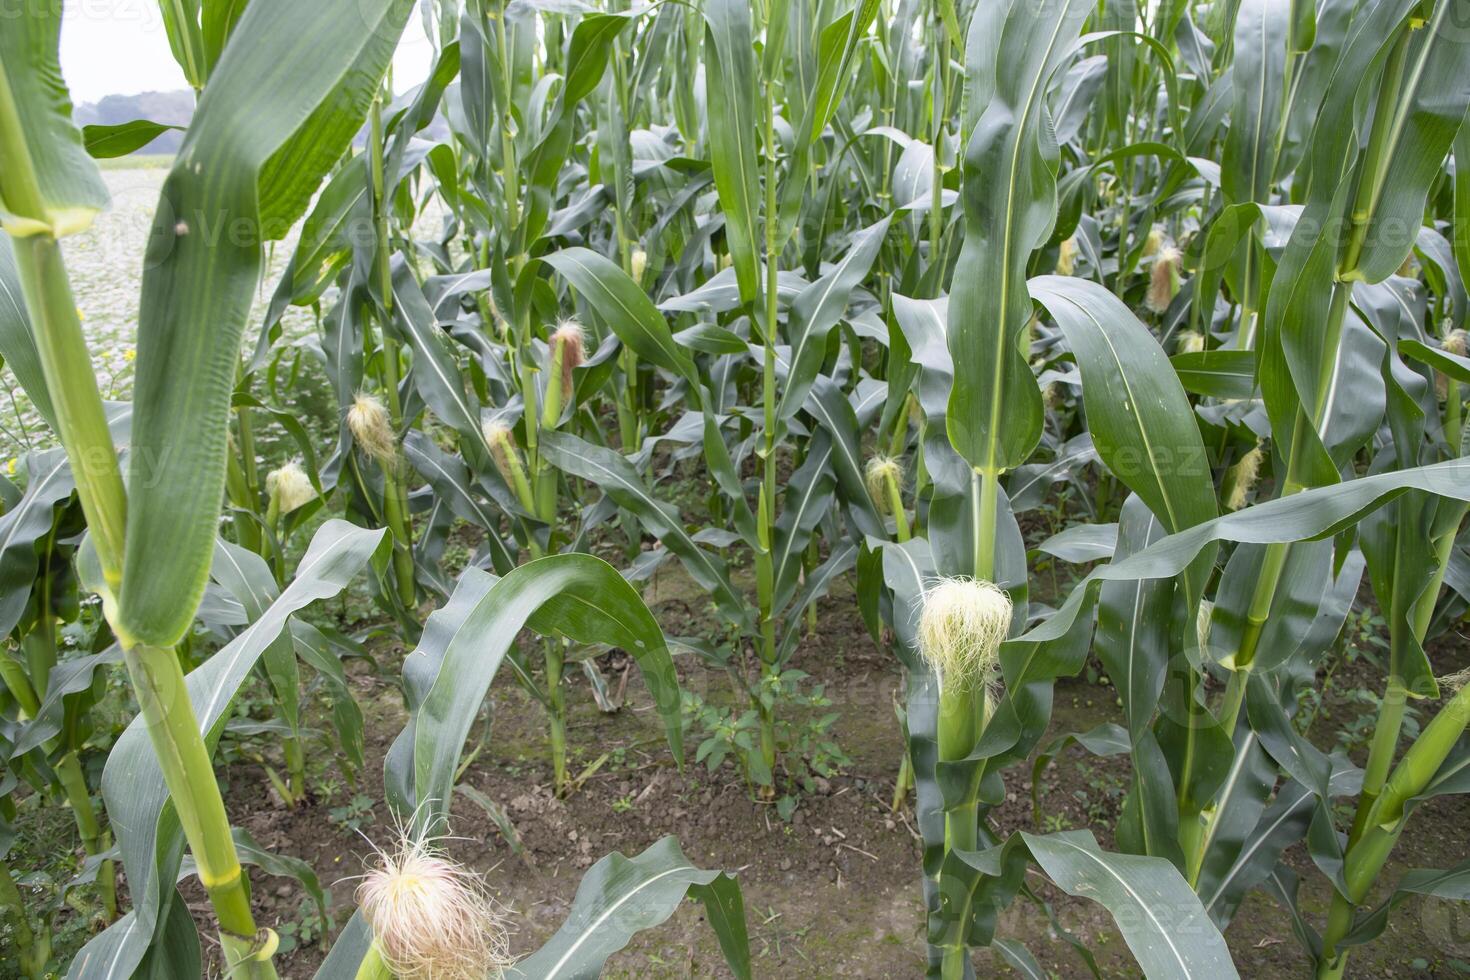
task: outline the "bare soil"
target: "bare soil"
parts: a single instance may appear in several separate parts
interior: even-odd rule
[[[841,713],[835,734],[853,762],[846,772],[819,785],[784,823],[770,804],[754,801],[731,762],[711,774],[701,764],[675,769],[646,695],[634,675],[620,712],[599,713],[584,677],[574,671],[568,695],[573,772],[610,755],[568,800],[553,796],[541,709],[504,673],[491,691],[493,732],[462,779],[507,809],[524,849],[519,856],[476,803],[456,798],[451,851],[484,874],[498,898],[515,913],[514,953],[529,953],[553,933],[566,914],[582,871],[607,852],[636,853],[664,835],[674,834],[695,863],[737,873],[744,892],[757,975],[786,978],[923,976],[923,928],[918,845],[911,807],[889,812],[901,738],[892,707],[899,671],[867,635],[850,591],[840,591],[820,604],[818,629],[803,642],[794,663],[824,685]],[[350,913],[352,890],[375,841],[392,837],[382,803],[360,834],[327,818],[335,799],[284,809],[257,768],[236,765],[230,774],[229,807],[263,846],[307,860],[332,889],[339,923]],[[1449,902],[1411,900],[1398,909],[1383,937],[1354,953],[1354,977],[1461,976],[1470,957],[1470,923]],[[1042,776],[1041,799],[1045,829],[1092,827],[1107,847],[1127,778],[1126,759],[1095,759],[1074,748],[1057,760]],[[726,977],[715,939],[692,902],[667,924],[643,935],[609,961],[609,977]],[[1226,935],[1242,977],[1304,976],[1308,968],[1283,909],[1259,892],[1248,899]],[[1465,858],[1470,801],[1450,796],[1420,809],[1386,873],[1384,889],[1407,867],[1448,867]],[[367,758],[379,760],[406,720],[395,678],[402,649],[391,644],[375,650],[382,674],[356,668],[355,681],[368,718]],[[1063,927],[1092,947],[1106,976],[1136,976],[1138,968],[1102,907],[1041,887]],[[1035,908],[1019,902],[1002,923],[1002,933],[1022,940],[1055,977],[1089,977],[1083,962]],[[1112,688],[1078,679],[1058,685],[1052,729],[1077,732],[1114,717]],[[669,565],[648,591],[653,610],[670,634],[697,632],[704,614],[697,592]],[[267,921],[278,926],[299,917],[300,891],[290,879],[262,879],[256,871],[257,893]],[[1029,766],[1011,772],[1009,798],[994,819],[1000,831],[1032,827]],[[1311,919],[1321,924],[1331,895],[1300,845],[1287,855],[1304,880],[1303,903]],[[282,976],[309,977],[324,954],[326,944],[315,941],[282,957]],[[1445,673],[1470,662],[1470,644],[1455,636],[1434,652]],[[1008,975],[999,959],[983,951],[975,958],[978,976]],[[381,770],[370,767],[357,791],[382,801]],[[1372,667],[1358,664],[1362,677],[1338,676],[1337,685],[1377,687]],[[712,672],[683,662],[680,681],[698,683]],[[1330,711],[1362,710],[1353,704],[1332,704]],[[616,682],[621,668],[613,657],[609,679]]]

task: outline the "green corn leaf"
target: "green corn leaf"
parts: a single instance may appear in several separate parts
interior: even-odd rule
[[[1190,393],[1219,398],[1243,399],[1251,397],[1255,389],[1255,354],[1248,350],[1215,349],[1173,355],[1170,361],[1181,384]]]
[[[200,39],[207,70],[212,71],[222,55],[230,36],[245,10],[248,0],[199,0],[200,12]]]
[[[1020,345],[1030,314],[1024,276],[1031,253],[1051,237],[1056,207],[1056,147],[1050,144],[1045,97],[1051,77],[1073,50],[1077,35],[1092,6],[1079,0],[1045,0],[1039,5],[1017,1],[978,7],[971,23],[966,58],[967,137],[962,196],[965,218],[965,241],[955,268],[948,310],[948,344],[957,372],[947,411],[948,437],[969,465],[993,474],[1022,464],[1038,442],[1042,422],[1042,399]]]
[[[307,862],[286,854],[271,852],[259,844],[244,828],[232,828],[232,835],[241,863],[258,867],[267,874],[276,877],[288,877],[297,881],[310,899],[317,913],[317,922],[324,935],[330,930],[331,921],[328,915],[329,899],[316,873]]]
[[[1208,857],[1197,890],[1206,911],[1221,929],[1226,928],[1247,891],[1260,884],[1270,875],[1286,848],[1304,836],[1315,809],[1311,792],[1294,783],[1285,787],[1238,844],[1236,859],[1223,872],[1213,871]]]
[[[1169,622],[1174,583],[1157,580],[1106,583],[1100,590],[1097,631],[1093,647],[1117,690],[1128,731],[1135,738],[1140,738],[1154,716],[1164,684],[1170,652]],[[1119,528],[1118,560],[1143,548],[1167,534],[1160,521],[1136,495],[1125,502]]]
[[[772,610],[781,610],[794,594],[802,568],[801,558],[811,538],[813,531],[830,506],[836,481],[830,464],[832,453],[832,439],[824,432],[819,431],[813,439],[805,460],[789,480],[783,509],[775,525],[775,540],[772,558],[774,588]]]
[[[63,731],[69,702],[75,700],[74,696],[92,690],[97,671],[122,663],[123,658],[121,649],[113,645],[102,652],[85,656],[69,658],[53,667],[47,677],[45,698],[41,703],[34,717],[21,727],[9,749],[10,757],[17,759],[25,753],[40,747]]]
[[[206,580],[225,472],[225,429],[241,333],[260,272],[261,223],[283,198],[261,198],[263,169],[276,151],[287,146],[302,169],[282,170],[274,188],[284,195],[308,194],[331,162],[305,137],[292,141],[324,103],[343,92],[344,79],[380,79],[409,9],[403,0],[299,4],[276,0],[255,0],[236,27],[235,41],[219,63],[164,188],[147,253],[141,300],[131,476],[137,487],[129,500],[124,578],[117,625],[127,641],[169,647],[187,628]],[[141,493],[144,478],[158,481]],[[355,106],[336,106],[345,117]],[[140,459],[153,465],[145,474]]]
[[[1322,104],[1317,108],[1306,166],[1310,177],[1307,202],[1278,264],[1265,305],[1260,351],[1259,376],[1274,438],[1283,457],[1304,459],[1309,485],[1323,485],[1338,480],[1338,472],[1316,432],[1305,430],[1306,446],[1294,446],[1296,418],[1301,411],[1310,415],[1327,397],[1319,379],[1321,367],[1338,353],[1327,349],[1328,337],[1321,324],[1327,322],[1342,234],[1324,234],[1338,222],[1351,194],[1354,130],[1342,120],[1359,118],[1373,79],[1382,74],[1382,66],[1413,4],[1408,0],[1384,0],[1359,14],[1335,67]]]
[[[1157,858],[1103,852],[1089,831],[1040,836],[1024,833],[1020,834],[1033,857],[1052,881],[1069,894],[1099,902],[1110,911],[1143,972],[1149,979],[1206,977],[1230,978],[1238,976],[1224,940],[1205,915],[1198,899],[1170,863]]]
[[[392,287],[396,329],[416,354],[413,378],[423,400],[442,421],[460,434],[462,446],[478,446],[482,440],[479,405],[476,399],[466,391],[455,355],[444,332],[437,326],[435,316],[411,268],[400,261],[393,270]]]
[[[730,969],[737,978],[751,977],[749,942],[741,891],[736,880],[725,873],[701,870],[686,858],[673,837],[665,837],[631,860],[616,852],[601,859],[583,876],[567,920],[543,948],[509,968],[506,977],[542,980],[590,980],[600,975],[608,958],[626,945],[635,933],[661,925],[687,897],[702,902],[705,918],[713,928]],[[336,940],[327,959],[315,975],[316,980],[353,980],[373,937],[361,912],[355,913]]]
[[[1382,166],[1384,175],[1380,195],[1368,204],[1368,231],[1357,270],[1366,282],[1377,283],[1394,274],[1412,252],[1430,188],[1440,177],[1444,161],[1470,107],[1470,47],[1464,35],[1470,19],[1470,5],[1463,0],[1443,0],[1435,5],[1422,29],[1414,30],[1406,62],[1401,101],[1393,120]]]
[[[1432,898],[1442,902],[1462,902],[1470,900],[1470,860],[1445,870],[1416,868],[1405,871],[1395,884],[1390,896],[1358,921],[1343,942],[1346,947],[1370,942],[1382,934],[1389,924],[1389,915],[1404,902],[1417,897]]]
[[[1096,451],[1111,471],[1143,500],[1171,534],[1214,518],[1218,512],[1210,465],[1185,392],[1152,335],[1113,294],[1091,281],[1070,277],[1042,276],[1028,283],[1032,295],[1055,317],[1075,355],[1082,373],[1084,403]],[[1213,562],[1213,552],[1207,548],[1191,566],[1186,580],[1188,608],[1193,609],[1201,597]]]
[[[1470,112],[1464,119],[1454,141],[1453,149],[1456,166],[1454,182],[1454,200],[1453,249],[1462,282],[1470,284]]]
[[[712,168],[725,223],[725,234],[738,282],[741,301],[747,304],[755,300],[759,278],[756,220],[758,205],[756,90],[757,76],[754,55],[750,5],[742,0],[710,0],[702,6],[707,26],[706,56],[707,130]]]
[[[43,419],[54,428],[56,424],[53,410],[23,294],[13,248],[9,236],[0,236],[0,358],[10,370]]]
[[[1066,635],[1089,600],[1089,593],[1102,582],[1171,577],[1182,573],[1203,549],[1219,541],[1260,544],[1306,541],[1327,537],[1358,523],[1368,513],[1413,489],[1453,500],[1470,501],[1470,460],[1455,459],[1435,464],[1369,476],[1268,501],[1174,533],[1126,559],[1097,569],[1075,587],[1056,614],[1017,639],[1022,645],[1057,639]]]
[[[841,44],[830,51],[820,51],[817,81],[808,109],[809,120],[804,127],[807,142],[816,142],[830,122],[852,77],[851,65],[859,43],[876,16],[880,7],[880,0],[858,0],[854,8],[833,22],[833,28],[840,24],[840,30],[834,35],[841,38]],[[827,47],[827,31],[823,31],[823,48]],[[953,18],[952,9],[948,13]]]
[[[484,529],[486,544],[497,572],[503,575],[515,566],[514,556],[499,535],[499,512],[528,517],[509,489],[500,484],[490,484],[503,493],[494,497],[497,507],[493,508],[481,501],[468,468],[462,460],[441,451],[430,438],[417,431],[409,431],[403,442],[403,450],[408,461],[433,489],[436,496],[458,517]]]
[[[608,643],[626,650],[638,665],[663,723],[670,748],[683,765],[679,688],[664,636],[636,590],[605,562],[589,555],[565,554],[535,560],[498,579],[472,568],[466,572],[446,609],[431,617],[418,649],[410,656],[406,676],[413,718],[388,758],[387,781],[398,790],[400,811],[413,815],[417,827],[434,835],[442,832],[464,743],[501,662],[523,628],[580,643]]]
[[[115,924],[88,943],[74,959],[67,976],[73,980],[130,976],[168,921],[174,897],[171,886],[183,849],[183,833],[168,801],[169,795],[141,716],[132,723],[110,751],[101,789],[127,873],[133,908]],[[261,656],[287,626],[290,615],[315,601],[336,595],[385,544],[386,531],[360,529],[334,519],[317,531],[291,582],[251,626],[186,677],[189,695],[202,732],[211,746],[217,742],[235,697]]]
[[[591,306],[624,344],[644,359],[684,378],[697,388],[699,381],[693,362],[686,351],[675,341],[663,315],[638,285],[616,264],[588,249],[579,247],[566,249],[546,256],[542,259],[564,277]]]
[[[1107,60],[1107,76],[1104,97],[1105,118],[1110,135],[1119,140],[1126,138],[1128,122],[1135,90],[1134,78],[1137,63],[1136,42],[1134,37],[1116,34],[1102,41]],[[1107,32],[1130,32],[1138,20],[1137,0],[1102,0],[1097,26]]]
[[[593,445],[564,432],[548,431],[542,434],[541,451],[551,465],[565,473],[581,478],[600,488],[618,504],[636,516],[645,528],[678,557],[686,569],[711,595],[726,617],[745,628],[752,628],[748,601],[733,587],[726,563],[696,543],[672,506],[655,498],[631,463],[615,451]]]
[[[27,480],[24,495],[0,517],[0,636],[9,636],[24,614],[41,569],[40,561],[46,551],[45,542],[57,523],[57,516],[75,491],[75,482],[64,450],[50,450],[28,454],[23,462]]]
[[[1398,349],[1400,353],[1430,366],[1449,377],[1462,383],[1470,383],[1470,358],[1453,354],[1442,349],[1429,346],[1421,341],[1412,339],[1399,340]]]
[[[701,901],[731,969],[737,978],[750,978],[751,968],[742,896],[737,881],[721,872],[703,871],[688,861],[673,838],[667,836],[633,859],[615,853],[599,861],[584,875],[566,922],[545,946],[510,969],[508,976],[538,980],[591,980],[601,975],[608,957],[625,946],[635,933],[664,922],[687,896]]]
[[[143,118],[125,123],[113,125],[90,125],[82,128],[83,140],[87,153],[95,159],[104,159],[122,157],[145,147],[164,133],[173,130],[179,130],[184,127],[157,123]]]
[[[81,136],[72,121],[72,104],[59,66],[58,51],[62,12],[62,0],[44,0],[11,10],[0,38],[0,134],[0,174],[8,175],[0,180],[0,227],[14,237],[42,233],[58,237],[85,230],[110,198],[95,164],[87,154]],[[33,175],[35,187],[20,187],[23,174]]]
[[[209,65],[205,59],[203,38],[200,23],[200,8],[202,0],[161,0],[159,8],[172,52],[190,86],[197,91],[203,88],[209,76]]]
[[[550,119],[544,128],[542,137],[526,158],[529,198],[524,221],[520,229],[522,249],[528,249],[544,232],[561,171],[571,144],[576,105],[595,89],[604,72],[613,43],[625,27],[643,11],[631,13],[588,13],[579,20],[568,43],[564,84],[552,107]]]
[[[1224,940],[1177,869],[1163,858],[1102,851],[1090,831],[1082,830],[1043,835],[1017,832],[989,850],[973,852],[954,851],[946,855],[940,881],[947,904],[969,900],[985,919],[984,928],[989,933],[995,928],[994,909],[1009,902],[1020,888],[1029,862],[1034,862],[1064,892],[1100,903],[1112,916],[1145,976],[1153,980],[1191,980],[1198,977],[1238,978]]]
[[[845,312],[852,292],[867,275],[882,245],[892,217],[887,217],[855,234],[848,250],[829,273],[807,287],[796,297],[791,309],[791,364],[778,407],[778,416],[787,419],[801,408],[825,359],[829,332]]]
[[[1282,115],[1290,13],[1288,5],[1265,0],[1242,0],[1235,18],[1234,104],[1221,162],[1222,189],[1231,203],[1269,202]]]

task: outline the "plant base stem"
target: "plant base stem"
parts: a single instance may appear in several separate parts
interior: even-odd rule
[[[557,796],[565,796],[571,787],[567,770],[566,712],[562,680],[564,661],[563,652],[554,641],[548,641],[546,647],[545,662],[549,719],[550,723],[549,736],[554,778],[554,789]]]
[[[101,828],[79,761],[74,753],[69,753],[54,767],[74,816],[85,852],[90,856],[95,856],[106,852],[110,846],[107,835]],[[111,922],[116,915],[115,875],[112,861],[104,861],[98,868],[97,883],[106,921]]]
[[[31,980],[42,980],[47,974],[46,967],[50,957],[50,936],[43,931],[39,937],[31,928],[24,899],[15,883],[9,866],[0,860],[0,907],[9,910],[14,923],[14,936],[18,952],[18,958],[22,973]]]
[[[242,980],[273,980],[276,974],[270,960],[278,941],[272,931],[257,930],[250,906],[247,880],[241,867],[208,748],[200,730],[179,663],[172,650],[139,645],[125,650],[127,665],[158,762],[204,886],[218,917],[222,950],[232,977]]]
[[[901,760],[901,765],[895,786],[891,807],[891,812],[896,813],[900,811],[907,800],[909,790],[913,782],[913,771],[910,756],[906,747]]]

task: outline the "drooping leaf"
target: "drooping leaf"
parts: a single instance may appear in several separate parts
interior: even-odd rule
[[[116,743],[109,755],[102,782],[103,795],[127,873],[133,909],[91,941],[75,957],[67,975],[75,980],[131,975],[152,944],[156,932],[167,922],[169,905],[176,900],[171,886],[184,848],[184,838],[143,720],[137,717]],[[211,746],[219,739],[232,702],[259,659],[280,634],[294,611],[340,592],[386,540],[384,530],[365,530],[334,519],[317,531],[290,584],[253,624],[186,678],[188,692],[201,732]]]
[[[0,228],[15,237],[43,234],[59,237],[85,230],[110,198],[94,161],[86,154],[81,135],[72,121],[72,103],[60,68],[58,50],[62,16],[62,0],[44,0],[11,9],[0,37],[0,71],[6,91],[0,93],[18,129],[0,148]],[[35,184],[30,189],[22,186],[22,176],[28,173]]]
[[[107,159],[125,156],[142,149],[166,132],[184,128],[179,126],[157,123],[143,118],[116,125],[87,125],[82,130],[84,144],[88,154],[97,159]]]
[[[431,834],[442,833],[463,745],[502,660],[523,628],[580,643],[607,643],[623,648],[637,663],[665,727],[665,733],[677,761],[683,762],[679,688],[664,636],[636,590],[607,563],[590,555],[562,554],[535,560],[497,579],[473,568],[467,570],[447,607],[430,617],[420,644],[404,665],[412,716],[388,758],[386,782],[396,791],[396,802],[405,819],[412,815],[416,827]]]
[[[200,102],[180,153],[164,185],[147,250],[140,309],[131,478],[138,488],[151,479],[150,492],[134,492],[129,499],[123,585],[116,626],[125,641],[168,647],[186,631],[206,581],[225,476],[226,424],[243,326],[260,274],[261,244],[271,231],[262,223],[289,219],[299,196],[301,208],[346,141],[334,145],[330,158],[300,129],[346,86],[355,93],[346,103],[333,105],[335,134],[366,104],[356,94],[366,84],[370,97],[385,69],[411,5],[401,0],[300,4],[277,0],[257,0],[248,7]],[[290,165],[272,155],[283,146],[301,150]],[[266,183],[264,167],[274,158],[278,181]]]
[[[742,896],[737,881],[721,872],[702,871],[688,861],[673,838],[667,836],[633,859],[615,853],[599,861],[583,877],[567,921],[544,947],[509,970],[509,976],[540,980],[587,980],[600,976],[607,958],[628,943],[634,933],[663,923],[687,896],[704,902],[707,919],[714,928],[727,962],[737,978],[752,976]]]

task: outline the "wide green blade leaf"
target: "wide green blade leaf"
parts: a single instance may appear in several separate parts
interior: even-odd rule
[[[387,760],[387,782],[398,793],[397,805],[423,832],[442,833],[464,744],[501,662],[523,628],[580,643],[609,643],[632,655],[654,700],[674,757],[682,763],[679,688],[664,636],[637,591],[606,562],[586,554],[562,554],[535,560],[498,579],[472,568],[466,571],[448,606],[431,616],[419,645],[404,666],[413,717]]]
[[[548,431],[542,434],[541,451],[553,467],[599,487],[621,507],[636,515],[645,528],[678,557],[686,569],[702,586],[731,621],[751,629],[749,602],[732,585],[726,563],[696,543],[671,505],[655,498],[631,463],[613,450],[593,445],[564,432]]]
[[[975,467],[994,475],[1023,463],[1039,439],[1042,422],[1042,398],[1020,345],[1031,312],[1024,281],[1031,253],[1050,237],[1056,214],[1056,151],[1044,102],[1050,78],[1067,57],[1093,4],[1077,0],[981,4],[973,14],[966,54],[968,100],[963,189],[965,240],[955,268],[948,310],[948,344],[957,373],[947,412],[949,438],[960,455]]]
[[[604,72],[613,43],[630,21],[641,14],[641,10],[628,13],[587,13],[578,21],[567,44],[564,83],[552,107],[550,117],[543,126],[541,138],[526,158],[525,169],[528,179],[529,198],[523,223],[519,230],[523,247],[528,249],[544,232],[563,166],[572,142],[576,105],[595,89]]]
[[[826,355],[829,332],[845,312],[852,292],[867,275],[883,242],[892,217],[885,218],[857,233],[847,251],[830,272],[801,292],[792,304],[790,329],[792,350],[789,370],[778,408],[778,415],[784,419],[796,413],[802,406]]]
[[[143,148],[166,132],[183,128],[178,126],[163,124],[144,119],[139,119],[116,125],[91,125],[83,127],[83,139],[86,150],[94,159],[107,159],[125,156]]]
[[[0,235],[0,356],[44,420],[54,428],[56,423],[50,397],[22,291],[13,248],[8,236]]]
[[[1097,283],[1074,277],[1042,276],[1028,283],[1032,295],[1055,317],[1075,355],[1082,373],[1084,403],[1095,448],[1109,469],[1141,498],[1171,534],[1217,517],[1216,497],[1208,458],[1186,394],[1158,343],[1121,301]],[[1214,555],[1207,549],[1191,567],[1187,582],[1190,609],[1203,593]]]
[[[1144,973],[1151,980],[1162,978],[1226,978],[1239,977],[1223,938],[1205,914],[1196,896],[1172,864],[1159,858],[1103,852],[1089,831],[1044,835],[1021,834],[1032,855],[1051,880],[1069,894],[1098,902],[1108,908]]]
[[[1074,588],[1058,612],[1013,642],[1031,643],[1057,639],[1067,634],[1090,599],[1089,595],[1102,581],[1121,581],[1142,578],[1168,578],[1182,573],[1203,549],[1219,541],[1260,544],[1297,542],[1327,537],[1360,521],[1366,514],[1409,491],[1420,490],[1454,500],[1470,501],[1470,460],[1458,459],[1406,470],[1375,475],[1267,501],[1172,534],[1121,561],[1098,568]]]
[[[1427,22],[1413,34],[1406,63],[1401,106],[1393,121],[1385,157],[1381,162],[1385,175],[1380,196],[1369,204],[1368,229],[1358,268],[1363,279],[1373,284],[1393,275],[1412,252],[1430,188],[1440,178],[1445,158],[1470,106],[1470,45],[1465,37],[1468,7],[1462,0],[1442,0],[1434,5]]]
[[[42,0],[12,7],[6,12],[4,30],[0,32],[0,133],[6,134],[0,141],[0,228],[15,236],[43,233],[58,237],[87,229],[110,197],[72,119],[72,103],[59,64],[58,49],[62,15],[62,0]],[[21,188],[20,174],[32,173],[36,187]]]
[[[1255,387],[1255,353],[1249,350],[1216,349],[1176,355],[1170,359],[1175,372],[1186,391],[1196,394],[1219,398],[1242,399],[1251,397]]]
[[[699,382],[692,359],[674,339],[663,315],[638,285],[616,264],[587,248],[568,248],[542,258],[570,283],[608,325],[622,342],[642,358],[688,380],[697,390]]]
[[[1236,14],[1234,32],[1234,103],[1221,161],[1222,189],[1231,203],[1269,202],[1281,123],[1290,5],[1269,0],[1243,0]]]
[[[133,910],[86,945],[73,962],[67,976],[75,979],[129,977],[148,949],[172,899],[171,887],[184,846],[183,833],[169,803],[168,791],[141,716],[130,725],[110,752],[102,781],[103,796],[127,874]],[[221,734],[231,704],[256,663],[287,626],[291,614],[313,602],[338,594],[388,539],[384,530],[365,530],[334,519],[317,531],[291,582],[254,623],[185,679],[202,735],[213,745]]]
[[[40,570],[41,546],[56,524],[57,512],[75,492],[75,482],[64,450],[50,450],[28,454],[25,459],[26,485],[23,497],[0,517],[0,636],[8,636],[22,618]]]
[[[404,0],[362,0],[301,4],[280,0],[257,0],[248,7],[199,104],[185,143],[166,181],[148,247],[140,307],[131,482],[123,585],[116,626],[124,641],[169,647],[187,630],[207,577],[225,475],[226,427],[241,335],[260,272],[263,219],[283,217],[282,196],[262,198],[259,193],[309,194],[332,160],[311,144],[310,134],[292,143],[308,119],[341,90],[345,79],[380,79],[411,5]],[[301,151],[286,180],[271,189],[260,183],[266,163],[278,149],[288,145]]]
[[[759,262],[756,226],[758,185],[756,145],[757,129],[755,109],[757,80],[750,5],[743,0],[710,0],[702,6],[707,26],[706,55],[707,131],[713,171],[725,225],[725,235],[737,278],[742,302],[749,303],[755,299],[759,276]]]
[[[614,853],[600,860],[583,877],[567,921],[544,947],[512,968],[507,975],[532,980],[590,980],[601,975],[608,957],[625,946],[636,932],[662,924],[687,896],[703,901],[708,920],[715,929],[729,965],[737,978],[749,978],[751,973],[743,902],[738,884],[724,873],[701,870],[688,861],[673,838],[667,836],[633,859]]]

